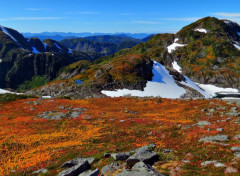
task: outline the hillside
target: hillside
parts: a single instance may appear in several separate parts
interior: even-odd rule
[[[175,34],[159,34],[154,36],[145,43],[139,44],[128,50],[122,50],[109,57],[102,58],[97,62],[101,62],[107,59],[111,59],[117,56],[130,53],[139,53],[144,54],[153,59],[167,66],[172,67],[172,63],[176,61],[182,69],[182,73],[184,74],[194,81],[203,84],[211,84],[222,87],[228,87],[239,88],[240,84],[239,66],[240,56],[239,46],[240,38],[238,34],[239,32],[239,25],[229,21],[221,20],[211,17],[207,17],[185,27]]]
[[[239,153],[239,104],[231,104],[224,101],[210,100],[181,100],[159,99],[115,98],[71,100],[61,99],[41,99],[31,98],[14,100],[12,96],[11,102],[3,102],[0,96],[1,103],[0,108],[0,146],[0,155],[0,175],[29,175],[35,171],[46,173],[41,175],[57,175],[65,172],[74,171],[76,175],[88,169],[100,171],[107,176],[114,176],[121,173],[144,175],[146,171],[143,166],[133,167],[131,163],[136,163],[139,159],[132,161],[136,156],[135,152],[144,146],[149,145],[149,149],[140,149],[145,151],[145,155],[138,152],[144,163],[152,163],[147,173],[154,170],[155,174],[190,176],[191,175],[215,175],[222,176],[226,174],[239,175],[240,166]],[[90,164],[83,170],[73,166],[87,158]],[[125,167],[129,169],[124,171]]]
[[[42,41],[37,38],[33,38],[27,39],[23,37],[20,33],[15,30],[1,26],[0,27],[0,82],[1,88],[11,88],[16,89],[20,87],[24,88],[33,88],[27,86],[25,81],[29,81],[34,80],[38,87],[40,82],[45,83],[56,78],[60,69],[70,64],[79,60],[93,60],[99,56],[98,54],[92,53],[73,52],[56,41],[50,39]],[[20,85],[25,84],[22,86]]]
[[[98,59],[85,70],[80,72],[73,69],[69,72],[65,70],[64,74],[72,75],[68,78],[60,77],[61,87],[57,86],[60,82],[54,82],[48,86],[29,92],[32,93],[57,96],[67,95],[77,98],[110,96],[110,97],[127,96],[148,96],[170,98],[207,98],[215,96],[216,92],[226,91],[231,92],[238,92],[240,84],[239,66],[240,52],[238,48],[239,37],[237,24],[226,20],[220,20],[211,17],[207,17],[185,27],[175,34],[158,34],[150,38],[145,43],[141,43],[129,49],[124,49],[112,55],[103,57]],[[139,72],[138,65],[133,62],[141,63],[145,60],[142,58],[147,58],[149,63],[155,63],[149,66],[142,66]],[[76,63],[72,68],[81,66]],[[149,70],[146,74],[145,67]],[[76,88],[79,93],[74,93]],[[81,85],[75,83],[81,81]],[[151,71],[153,76],[143,76],[150,75]]]
[[[106,35],[102,35],[100,36],[93,36],[82,38],[66,39],[59,42],[66,47],[76,51],[83,52],[87,52],[85,53],[92,52],[99,53],[103,55],[110,55],[122,49],[126,48],[130,48],[136,45],[142,41],[140,40],[129,37],[123,37]]]

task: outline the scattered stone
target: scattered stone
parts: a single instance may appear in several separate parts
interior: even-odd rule
[[[240,152],[240,147],[232,147],[231,150],[235,152]]]
[[[59,106],[59,109],[64,110],[66,108],[63,106]]]
[[[222,128],[217,128],[217,131],[221,132],[225,130]]]
[[[86,115],[82,117],[84,118],[82,119],[89,120],[91,119],[91,116]]]
[[[231,167],[227,167],[224,173],[227,175],[233,173],[237,173],[238,171],[238,169],[234,168],[230,166]]]
[[[197,125],[202,127],[203,126],[212,125],[210,122],[206,121],[199,121],[197,124]]]
[[[226,165],[217,161],[218,160],[215,160],[211,161],[206,161],[201,163],[201,166],[205,167],[211,164],[212,164],[216,167],[226,167]]]
[[[150,148],[145,146],[145,147],[140,148],[137,152],[138,153],[136,153],[127,159],[127,164],[130,168],[136,164],[136,163],[141,161],[145,163],[146,164],[148,164],[153,165],[157,160],[158,162],[159,157],[157,153],[155,152],[153,152],[149,149]]]
[[[111,154],[110,153],[106,153],[105,152],[104,157],[107,158],[111,157]]]
[[[41,169],[40,169],[36,171],[32,172],[32,174],[43,174],[48,172],[48,170],[44,168],[43,168]]]
[[[74,111],[70,113],[69,117],[72,118],[77,118],[78,117],[83,113]]]
[[[229,112],[225,114],[228,115],[236,117],[240,117],[240,112]]]
[[[209,109],[209,112],[213,113],[214,111],[215,113],[215,109]]]
[[[235,136],[234,137],[235,140],[240,140],[240,134],[239,134]]]
[[[121,124],[122,123],[126,120],[120,120]]]
[[[158,172],[153,168],[149,165],[146,164],[142,162],[139,162],[135,164],[132,168],[132,170],[128,170],[124,169],[123,172],[120,173],[115,176],[164,176],[164,175]]]
[[[74,108],[73,111],[78,111],[82,112],[88,110],[84,108]]]
[[[226,107],[224,106],[222,107],[215,108],[218,110],[226,110]]]
[[[62,119],[66,117],[66,114],[65,114],[61,112],[49,111],[44,112],[43,114],[39,115],[39,118],[51,120],[57,120]]]
[[[30,107],[30,111],[34,111],[35,109],[36,108]]]
[[[108,165],[103,167],[101,171],[102,174],[106,174],[104,173],[115,171],[121,169],[121,165],[118,163],[112,163]]]
[[[72,167],[66,169],[59,173],[57,176],[77,176],[87,170],[90,169],[90,166],[87,160],[86,160],[82,162],[81,162],[78,164]]]
[[[117,160],[115,161],[121,160],[122,161],[128,159],[130,155],[129,152],[125,152],[127,153],[115,153],[110,155],[115,159],[113,160]]]
[[[187,125],[182,128],[184,129],[188,129],[192,127],[189,125]]]
[[[33,103],[34,105],[38,105],[41,104],[37,101],[34,101]]]
[[[163,149],[162,152],[164,153],[168,153],[173,152],[173,149]]]
[[[234,152],[234,155],[236,158],[240,158],[240,152],[236,152],[235,154]]]
[[[158,99],[157,104],[161,104],[162,102],[162,100],[160,99]]]
[[[89,170],[84,172],[77,176],[98,176],[100,173],[99,169],[94,169],[96,170],[91,171],[93,170]]]
[[[202,112],[206,112],[207,110],[207,108],[205,108],[200,111]]]
[[[231,112],[237,112],[238,108],[239,107],[232,107],[231,110]]]
[[[66,162],[60,167],[63,168],[69,168],[82,163],[86,161],[89,161],[87,162],[91,165],[95,160],[93,157],[87,158],[77,157],[79,158],[76,158],[72,160]]]
[[[220,142],[218,141],[222,142],[227,141],[229,140],[229,136],[225,135],[218,135],[214,136],[210,136],[206,137],[200,139],[199,142]]]

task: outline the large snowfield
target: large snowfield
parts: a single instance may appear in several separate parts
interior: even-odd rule
[[[186,93],[186,90],[182,87],[176,84],[176,83],[173,78],[169,73],[164,66],[159,63],[155,61],[154,62],[154,63],[152,71],[154,76],[153,75],[152,81],[148,81],[143,91],[138,90],[120,89],[114,91],[102,90],[101,92],[106,95],[110,97],[132,96],[143,97],[152,97],[173,98],[179,98]],[[187,77],[185,75],[185,81],[180,82],[180,85],[181,84],[196,90],[206,98],[211,98],[218,92],[238,92],[238,90],[237,89],[229,88],[223,88],[217,87],[213,85],[209,85],[199,84],[194,82]],[[173,63],[173,68],[178,71],[181,72],[181,68],[177,63],[175,60]]]

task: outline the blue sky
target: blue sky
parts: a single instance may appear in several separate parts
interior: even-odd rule
[[[152,33],[175,32],[184,26],[196,20],[206,16],[214,16],[219,18],[230,19],[239,23],[240,23],[240,0],[0,0],[1,4],[0,9],[0,23],[1,25],[13,28],[21,32],[42,32],[46,31],[53,32],[105,32],[105,33],[122,32],[141,33],[139,32]]]

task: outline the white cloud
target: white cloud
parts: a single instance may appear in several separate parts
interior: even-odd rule
[[[60,17],[16,17],[14,18],[4,18],[0,19],[0,21],[16,21],[31,20],[53,20],[64,19]]]
[[[167,18],[164,20],[177,21],[185,21],[189,22],[196,21],[202,18],[203,17],[184,17],[182,18]]]
[[[78,12],[74,11],[76,12],[72,11],[68,11],[70,12],[66,12],[66,14],[81,14],[90,15],[94,15],[101,14],[99,12],[89,11],[79,11],[81,12],[77,11]]]
[[[156,21],[148,21],[136,20],[138,21],[133,21],[133,23],[146,24],[162,24],[160,22]]]
[[[24,10],[29,11],[44,11],[49,9],[39,8],[27,8]]]
[[[214,15],[218,16],[231,18],[232,17],[240,17],[240,13],[229,13],[221,12],[219,13],[214,13]]]

